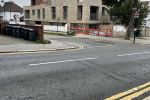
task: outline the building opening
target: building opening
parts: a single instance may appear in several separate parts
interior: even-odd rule
[[[30,18],[30,11],[29,10],[25,10],[25,18]]]
[[[98,24],[89,24],[89,28],[92,29],[98,29]]]
[[[78,10],[77,16],[77,20],[82,20],[82,5],[80,5],[79,7],[78,5],[78,9],[77,12]]]
[[[35,21],[35,24],[37,24],[41,25],[41,21]]]
[[[90,9],[90,20],[98,20],[99,7],[93,6],[91,6]]]

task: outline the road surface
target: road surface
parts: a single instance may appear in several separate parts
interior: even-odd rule
[[[45,52],[13,54],[0,54],[0,100],[105,100],[112,100],[116,98],[115,100],[126,100],[130,98],[133,100],[141,100],[149,96],[150,96],[149,88],[150,72],[150,47],[148,46],[119,45],[118,44],[108,43],[100,41],[96,41],[87,39],[82,39],[65,37],[63,38],[52,38],[55,40],[76,44],[85,47],[78,50],[73,50],[50,52]]]

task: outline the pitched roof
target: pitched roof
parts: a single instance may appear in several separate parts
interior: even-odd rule
[[[139,2],[143,4],[141,5],[145,5],[148,4],[149,1],[141,1]]]
[[[23,8],[22,8],[13,2],[6,2],[5,1],[4,6],[1,7],[0,5],[0,11],[5,11],[18,12],[23,12]]]

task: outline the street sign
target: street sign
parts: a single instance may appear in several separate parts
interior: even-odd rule
[[[58,23],[60,21],[60,17],[58,17],[57,19]]]
[[[138,11],[136,11],[134,15],[134,18],[139,18],[140,15]]]
[[[15,14],[14,15],[14,19],[18,19],[19,17],[19,15]]]
[[[132,10],[137,10],[137,6],[136,8],[132,8]]]

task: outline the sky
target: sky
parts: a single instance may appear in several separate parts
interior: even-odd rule
[[[31,4],[31,0],[4,0],[4,2],[7,2],[12,1],[21,7],[26,6],[30,6]],[[1,1],[2,0],[0,0],[0,1]]]
[[[31,0],[4,0],[4,2],[13,1],[14,2],[21,7],[26,6],[30,6],[31,5],[31,1],[30,3]],[[140,0],[143,1],[150,1],[150,0]]]

